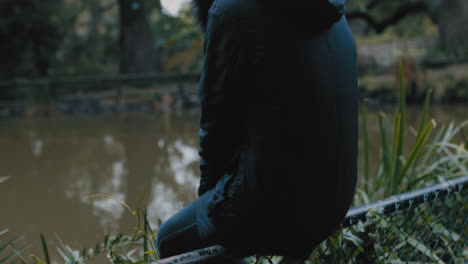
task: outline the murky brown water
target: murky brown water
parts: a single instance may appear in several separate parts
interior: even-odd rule
[[[96,194],[110,195],[135,207],[146,189],[148,196],[147,205],[150,222],[157,227],[158,218],[165,219],[187,203],[195,198],[198,181],[198,164],[197,147],[198,113],[177,114],[134,114],[122,116],[70,119],[47,119],[0,121],[0,231],[8,227],[13,235],[26,234],[25,240],[32,245],[31,252],[41,255],[39,233],[44,233],[48,239],[52,250],[57,243],[55,233],[66,243],[77,248],[94,246],[96,242],[101,241],[105,233],[131,233],[135,223],[134,217],[118,202],[108,199],[82,199],[86,196]],[[452,121],[459,122],[468,119],[468,106],[446,107],[433,107],[431,115],[440,124]],[[372,159],[378,158],[378,132],[376,118],[378,111],[384,111],[391,120],[394,107],[369,110],[369,127]],[[408,108],[408,121],[416,127],[420,108]]]

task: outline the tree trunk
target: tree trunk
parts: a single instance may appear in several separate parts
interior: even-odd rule
[[[143,0],[119,0],[120,14],[120,46],[121,50],[120,73],[137,73],[158,71],[160,68],[159,58],[156,53],[152,33],[146,17]]]
[[[437,22],[439,27],[441,48],[448,53],[457,56],[468,56],[468,36],[467,32],[468,18],[468,0],[445,0],[441,2],[440,11],[438,15]]]

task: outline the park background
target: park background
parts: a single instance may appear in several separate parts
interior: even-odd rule
[[[60,247],[60,240],[76,249],[92,247],[107,234],[133,234],[136,218],[120,201],[135,209],[141,203],[147,210],[148,223],[154,227],[196,197],[199,173],[197,148],[198,142],[197,133],[199,116],[197,84],[201,68],[203,38],[186,1],[130,0],[2,0],[0,4],[0,133],[0,231],[7,228],[12,238],[25,234],[22,243],[29,246],[22,254],[42,254],[40,234],[44,234],[54,259],[61,258],[53,248]],[[468,118],[468,2],[463,0],[348,0],[346,13],[357,44],[360,92],[367,123],[361,122],[359,173],[359,187],[367,194],[356,198],[355,205],[380,199],[409,189],[380,186],[371,191],[377,180],[385,151],[382,139],[382,128],[392,135],[399,115],[405,117],[403,135],[406,139],[399,154],[410,155],[427,121],[434,131],[425,141],[436,140],[437,130],[444,134],[452,127],[446,142],[458,146],[451,154],[466,154],[466,139],[463,128],[453,131]],[[467,156],[450,171],[450,178],[467,175]],[[439,172],[411,187],[422,187],[443,180]],[[430,164],[418,164],[413,171],[425,168]],[[97,194],[109,195],[113,198],[88,197]],[[404,115],[401,114],[402,92],[405,104]],[[314,124],[313,117],[303,122]],[[397,141],[389,135],[390,143]],[[382,126],[384,118],[389,124]]]

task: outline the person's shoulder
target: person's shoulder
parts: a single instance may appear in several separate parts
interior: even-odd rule
[[[259,12],[259,7],[257,1],[249,0],[215,0],[209,11],[212,14],[221,18],[226,22],[232,22],[236,23],[236,22],[253,20]]]

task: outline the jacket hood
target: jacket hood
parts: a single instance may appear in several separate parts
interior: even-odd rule
[[[252,1],[256,1],[261,2],[265,5],[274,9],[277,9],[280,13],[281,19],[291,22],[297,22],[309,27],[318,28],[326,27],[338,21],[344,13],[345,4],[345,0],[295,0],[286,3],[286,0],[249,0]],[[191,0],[191,4],[194,11],[197,22],[199,23],[203,31],[205,30],[208,18],[208,11],[215,0]]]

